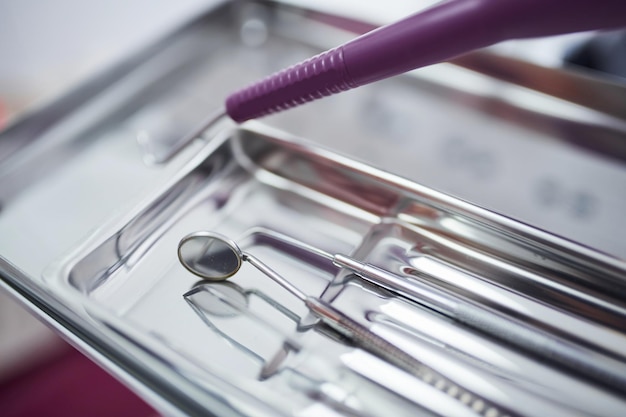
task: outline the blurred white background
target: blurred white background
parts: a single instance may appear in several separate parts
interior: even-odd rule
[[[0,0],[0,101],[4,110],[6,123],[7,114],[12,117],[30,107],[47,100],[106,65],[141,48],[155,39],[173,29],[216,2],[218,0],[120,0],[98,1],[62,0],[45,1],[29,0]]]

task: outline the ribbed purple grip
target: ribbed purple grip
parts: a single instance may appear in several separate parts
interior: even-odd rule
[[[357,86],[351,81],[346,69],[343,56],[343,49],[340,47],[323,53],[298,64],[276,73],[260,81],[230,95],[225,102],[228,115],[236,122],[242,122],[249,119],[260,117],[296,106],[313,100],[348,90]]]
[[[336,48],[280,72],[232,95],[226,101],[227,112],[233,120],[240,122],[290,108],[329,95],[374,82],[463,54],[471,50],[484,47],[507,39],[543,36],[596,29],[609,29],[626,26],[626,0],[449,0],[439,2],[428,8],[393,24],[379,28]]]

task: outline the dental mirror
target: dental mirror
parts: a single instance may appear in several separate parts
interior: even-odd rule
[[[381,337],[362,324],[321,299],[307,295],[282,276],[254,256],[243,252],[233,240],[214,232],[200,231],[186,236],[179,242],[178,255],[180,261],[187,270],[196,275],[213,282],[223,281],[238,272],[242,265],[243,261],[247,261],[272,280],[301,300],[308,308],[311,313],[359,347],[398,367],[406,372],[439,389],[456,400],[463,398],[475,399],[481,410],[489,410],[478,414],[484,417],[499,417],[513,414],[509,412],[503,414],[499,405],[463,387],[419,360],[399,347]],[[347,266],[355,269],[365,276],[368,269],[376,270],[349,257],[336,255],[333,261],[340,263],[341,258],[345,258]],[[227,316],[244,307],[221,294],[213,292],[212,296],[232,307],[218,313]],[[444,388],[455,386],[454,392]],[[463,405],[471,407],[471,402]]]
[[[209,281],[222,281],[232,276],[240,269],[244,255],[235,242],[225,237],[215,233],[202,231],[194,233],[183,238],[180,242],[178,248],[178,257],[182,265],[192,273]]]
[[[225,280],[239,271],[243,261],[247,261],[291,293],[303,301],[307,299],[306,295],[281,276],[254,257],[242,251],[234,241],[220,234],[206,231],[200,231],[188,235],[181,240],[178,247],[178,256],[182,265],[192,273],[207,280],[216,282]]]

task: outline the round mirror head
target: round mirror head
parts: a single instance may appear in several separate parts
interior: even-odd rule
[[[185,268],[194,274],[207,280],[216,281],[221,281],[226,279],[233,275],[240,269],[243,258],[243,253],[234,241],[216,233],[208,232],[197,232],[184,237],[180,242],[178,248],[178,256],[181,263]]]

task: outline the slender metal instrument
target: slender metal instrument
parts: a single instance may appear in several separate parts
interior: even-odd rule
[[[510,411],[482,397],[463,387],[386,340],[331,305],[313,296],[308,296],[275,271],[253,256],[242,251],[234,241],[220,234],[206,231],[189,234],[181,240],[178,247],[178,256],[182,265],[192,273],[209,281],[219,282],[229,278],[239,271],[245,260],[304,303],[313,315],[350,340],[358,347],[392,364],[443,392],[450,397],[466,406],[479,415],[486,417],[502,417],[515,415]]]

